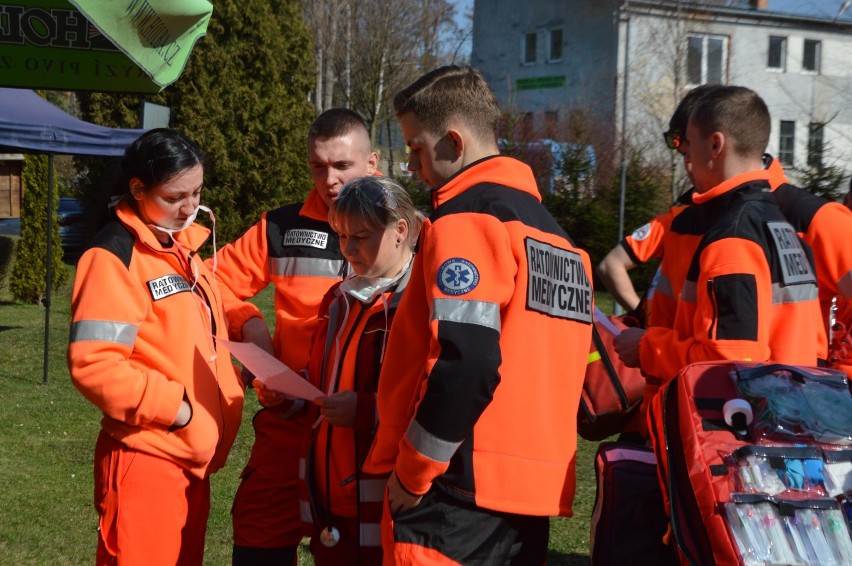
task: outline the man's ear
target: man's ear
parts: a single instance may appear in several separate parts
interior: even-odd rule
[[[459,130],[453,129],[449,129],[445,136],[454,152],[457,159],[461,157],[464,153],[465,145],[465,140]]]
[[[711,155],[714,159],[720,155],[725,148],[728,140],[724,133],[716,131],[712,134],[711,138],[712,144],[711,149],[712,155]]]
[[[368,156],[367,174],[371,175],[375,174],[378,166],[379,158],[378,153],[374,151],[371,151]]]

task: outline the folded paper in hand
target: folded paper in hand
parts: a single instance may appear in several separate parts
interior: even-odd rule
[[[283,393],[292,397],[313,401],[319,398],[325,397],[325,394],[276,358],[254,344],[220,340],[238,360],[261,382],[269,389]]]

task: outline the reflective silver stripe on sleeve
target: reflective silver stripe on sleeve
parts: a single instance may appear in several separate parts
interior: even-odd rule
[[[494,329],[499,333],[501,329],[500,311],[497,304],[488,302],[445,298],[433,300],[432,320],[474,324]]]
[[[849,298],[852,298],[852,270],[843,275],[838,282],[838,288],[842,296]]]
[[[313,522],[311,507],[309,502],[307,501],[300,500],[299,503],[300,518],[302,522],[309,523]]]
[[[270,274],[277,276],[303,276],[339,278],[344,264],[344,260],[318,258],[292,257],[287,257],[283,258],[270,258]]]
[[[381,525],[376,523],[362,523],[360,526],[360,546],[365,547],[381,547]]]
[[[777,283],[773,284],[772,297],[773,304],[783,304],[816,300],[818,296],[818,289],[816,285],[810,284],[786,286],[786,287]]]
[[[685,281],[681,293],[681,299],[687,302],[696,302],[697,298],[696,288],[698,283],[691,281]]]
[[[406,437],[416,450],[421,454],[432,460],[439,462],[449,462],[462,442],[451,442],[443,440],[433,435],[424,429],[416,420],[412,420],[406,432]]]
[[[666,275],[661,272],[659,278],[657,286],[653,289],[655,293],[660,293],[669,297],[673,297],[673,290],[670,281]]]
[[[133,346],[138,332],[139,326],[131,324],[113,321],[82,320],[73,323],[71,327],[70,338],[70,343],[85,341],[103,341],[121,344],[129,346]]]
[[[306,458],[300,456],[298,464],[298,478],[301,480],[305,480],[307,476],[306,472],[307,466]]]
[[[382,502],[383,500],[385,487],[387,484],[387,478],[378,478],[376,479],[362,479],[359,483],[359,500],[364,503],[373,502]]]

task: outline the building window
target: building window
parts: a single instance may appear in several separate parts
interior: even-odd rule
[[[537,33],[534,32],[523,34],[522,43],[522,64],[529,65],[535,64],[536,60],[537,42]]]
[[[780,121],[779,153],[778,157],[781,164],[791,168],[794,164],[795,121]]]
[[[771,36],[769,38],[769,43],[767,67],[770,69],[784,71],[786,67],[787,37]]]
[[[821,168],[823,164],[823,159],[824,143],[823,139],[824,131],[824,124],[820,123],[809,123],[808,153],[807,162],[809,167],[816,168]]]
[[[728,38],[723,36],[690,35],[688,39],[687,60],[687,78],[690,85],[713,84],[723,84],[727,75],[727,46]]]
[[[526,112],[522,114],[519,126],[520,139],[526,141],[533,139],[534,135],[534,114],[531,112]]]
[[[548,62],[559,62],[562,60],[563,48],[563,28],[555,28],[550,30],[549,31],[549,45]]]
[[[802,62],[802,66],[803,70],[818,73],[820,72],[821,42],[816,40],[810,40],[806,39],[804,42],[804,46]]]
[[[544,133],[545,137],[552,139],[556,138],[558,125],[558,111],[544,111]]]

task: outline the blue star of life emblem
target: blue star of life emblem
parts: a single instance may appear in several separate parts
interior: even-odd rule
[[[442,292],[448,295],[461,295],[469,292],[475,288],[479,282],[479,273],[475,265],[466,259],[462,258],[451,258],[442,263],[437,274],[437,282],[438,286]]]

